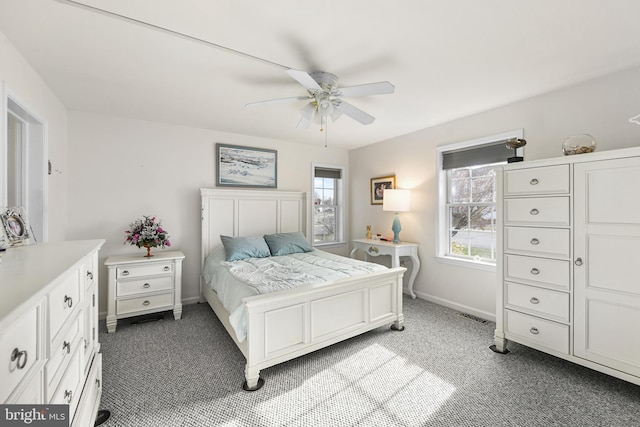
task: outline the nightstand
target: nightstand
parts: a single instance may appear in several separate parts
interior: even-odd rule
[[[419,244],[407,242],[394,243],[386,241],[367,239],[356,239],[352,242],[354,246],[349,257],[354,258],[357,250],[362,250],[367,256],[374,256],[387,255],[391,256],[391,267],[400,267],[400,257],[405,256],[409,257],[412,262],[411,274],[408,283],[408,290],[410,295],[414,300],[416,296],[413,289],[414,282],[420,267],[420,260],[418,254],[418,250]]]
[[[147,258],[142,255],[127,255],[110,257],[104,262],[108,269],[108,309],[106,321],[107,329],[109,333],[115,332],[118,319],[125,318],[168,310],[173,310],[175,320],[181,319],[182,308],[181,297],[182,275],[182,261],[185,255],[180,251],[156,252],[152,257]]]

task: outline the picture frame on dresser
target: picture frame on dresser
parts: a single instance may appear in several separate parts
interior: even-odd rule
[[[243,187],[266,188],[277,188],[277,150],[216,143],[216,185],[222,187]]]
[[[0,232],[0,249],[4,249],[16,245],[29,243],[31,236],[30,229],[26,214],[24,209],[20,207],[8,207],[0,209],[0,221],[2,225]]]

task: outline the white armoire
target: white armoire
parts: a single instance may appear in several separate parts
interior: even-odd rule
[[[636,147],[506,165],[498,169],[498,275],[495,342],[495,351],[506,353],[508,341],[513,341],[640,385],[640,305],[640,147]]]

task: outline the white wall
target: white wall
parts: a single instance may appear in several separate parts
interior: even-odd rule
[[[199,129],[168,125],[81,112],[69,112],[69,199],[67,239],[103,238],[107,240],[100,253],[101,312],[106,312],[106,268],[102,265],[108,256],[119,254],[138,253],[142,256],[143,250],[123,244],[128,224],[143,215],[156,215],[169,232],[172,248],[182,250],[186,257],[183,263],[183,299],[194,303],[199,295],[200,252],[200,187],[215,187],[215,146],[217,142],[278,150],[278,190],[311,191],[311,162],[348,165],[348,154],[346,150],[276,141]]]
[[[435,149],[438,145],[468,140],[522,128],[526,139],[525,160],[562,156],[561,147],[564,140],[571,135],[588,133],[596,138],[599,151],[640,145],[640,126],[630,123],[628,119],[640,114],[640,69],[634,69],[601,78],[462,119],[355,150],[350,151],[351,221],[352,238],[364,237],[366,224],[372,224],[373,230],[389,234],[394,213],[383,212],[381,206],[369,204],[369,178],[396,174],[398,188],[412,188],[412,211],[400,214],[402,226],[401,240],[420,242],[421,267],[414,289],[419,296],[489,319],[495,316],[496,273],[440,263],[436,259],[436,226],[437,194]]]
[[[61,102],[3,34],[0,31],[0,80],[3,84],[5,90],[10,91],[13,97],[18,100],[22,107],[26,107],[30,112],[45,120],[46,124],[46,144],[48,148],[48,157],[52,163],[55,172],[47,178],[48,192],[48,206],[46,214],[48,226],[48,241],[64,241],[67,221],[67,111]],[[0,109],[0,135],[4,136],[6,132],[4,128],[6,111],[4,104]]]

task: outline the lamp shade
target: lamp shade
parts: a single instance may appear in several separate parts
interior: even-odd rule
[[[383,211],[406,212],[410,210],[410,191],[402,189],[385,189],[383,195]]]

